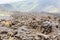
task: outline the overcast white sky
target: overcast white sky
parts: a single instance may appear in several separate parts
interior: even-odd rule
[[[12,3],[13,2],[22,1],[24,0],[0,0],[0,4]]]

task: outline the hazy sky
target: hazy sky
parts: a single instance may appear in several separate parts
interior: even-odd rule
[[[24,0],[0,0],[0,4],[12,3],[13,2],[22,1]]]

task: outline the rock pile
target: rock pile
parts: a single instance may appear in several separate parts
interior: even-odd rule
[[[19,16],[15,17],[17,16],[12,16],[12,20],[1,20],[0,23],[0,40],[60,40],[60,35],[59,37],[60,33],[60,18],[53,16],[38,16],[32,15],[34,16],[30,15],[21,15]]]

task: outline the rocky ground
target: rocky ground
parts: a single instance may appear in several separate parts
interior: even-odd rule
[[[0,40],[60,40],[60,18],[56,17],[58,16],[53,16],[49,15],[45,16],[41,15],[43,16],[30,15],[22,15],[18,16],[14,14],[15,15],[11,15],[12,19],[10,20],[0,19]]]

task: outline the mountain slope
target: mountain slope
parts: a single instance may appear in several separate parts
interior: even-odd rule
[[[22,1],[16,2],[8,4],[2,4],[0,5],[0,9],[11,11],[16,11],[29,12],[42,12],[40,11],[47,10],[45,9],[52,5],[58,9],[60,8],[59,3],[60,5],[59,1],[60,2],[59,0],[44,0],[46,1],[42,0],[24,0]]]

